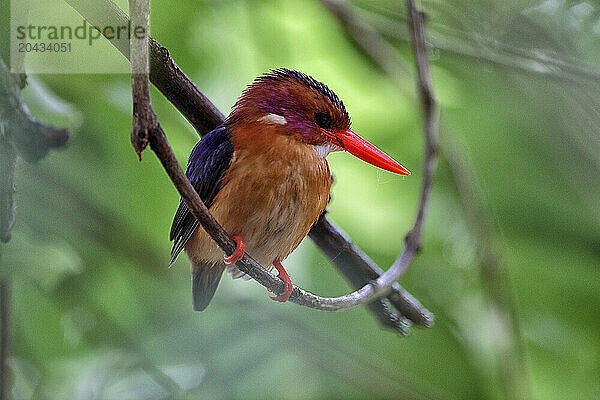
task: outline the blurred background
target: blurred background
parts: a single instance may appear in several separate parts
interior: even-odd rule
[[[10,287],[10,397],[16,399],[229,399],[233,398],[372,399],[595,399],[600,397],[600,200],[600,2],[568,0],[522,1],[430,1],[418,4],[427,15],[427,34],[435,94],[440,102],[440,157],[422,251],[400,282],[436,316],[433,328],[413,328],[407,337],[382,329],[366,308],[329,314],[271,301],[258,283],[224,278],[210,307],[203,313],[192,312],[188,258],[182,256],[170,270],[168,232],[180,198],[153,154],[148,150],[139,164],[129,141],[131,125],[130,77],[126,75],[32,75],[23,94],[33,114],[46,122],[71,129],[70,145],[34,165],[20,161],[17,166],[17,220],[11,242],[0,246],[0,276]],[[414,174],[406,178],[380,171],[344,153],[328,157],[335,179],[328,215],[384,270],[393,262],[414,219],[421,176],[422,128],[403,1],[186,0],[175,3],[153,0],[150,31],[205,94],[226,114],[246,85],[269,68],[286,67],[301,70],[328,84],[343,100],[353,119],[353,129],[408,167]],[[319,295],[338,296],[353,290],[308,238],[285,263],[296,285]],[[181,164],[199,139],[193,128],[159,92],[153,91],[153,106]]]

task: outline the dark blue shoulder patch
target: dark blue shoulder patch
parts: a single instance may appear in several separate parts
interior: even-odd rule
[[[222,185],[222,179],[231,164],[233,150],[227,126],[221,125],[206,135],[196,144],[189,157],[186,175],[205,204],[209,208]],[[197,228],[199,223],[190,212],[184,202],[180,201],[178,209],[175,215],[170,234],[170,239],[174,244],[171,254],[170,266],[173,263]]]

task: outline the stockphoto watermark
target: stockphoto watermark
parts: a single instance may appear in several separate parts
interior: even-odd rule
[[[129,21],[128,25],[116,26],[107,26],[100,28],[90,25],[86,20],[82,20],[81,25],[74,27],[67,25],[58,26],[48,25],[37,26],[30,24],[26,26],[16,26],[16,40],[21,42],[21,46],[26,43],[30,43],[61,42],[70,42],[74,39],[87,41],[88,45],[92,46],[94,41],[103,37],[109,40],[115,40],[119,41],[123,39],[129,41],[133,38],[142,40],[147,37],[147,33],[144,27],[139,26],[133,27]]]
[[[111,20],[111,15],[102,15],[102,10],[93,16],[94,25],[90,23],[64,0],[11,0],[11,71],[17,73],[131,73],[131,65],[120,51],[128,53],[131,42],[137,40],[147,40],[148,33],[145,27],[132,25],[130,21],[119,23]],[[148,65],[140,67],[144,70],[134,72],[148,73]],[[127,7],[129,1],[125,0],[122,5],[114,2],[123,7]]]

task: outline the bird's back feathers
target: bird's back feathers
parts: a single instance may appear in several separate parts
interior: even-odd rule
[[[221,125],[206,135],[202,140],[197,143],[189,157],[186,175],[205,204],[209,208],[221,187],[222,178],[231,164],[233,149],[229,136],[228,129],[225,125]],[[174,263],[180,253],[197,228],[199,224],[182,200],[180,202],[170,231],[170,240],[175,242],[171,253],[170,265]]]

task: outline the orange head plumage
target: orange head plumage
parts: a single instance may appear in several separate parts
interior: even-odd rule
[[[268,132],[289,135],[301,142],[314,145],[318,152],[325,156],[332,151],[345,150],[371,164],[389,171],[403,175],[410,175],[409,171],[386,154],[352,131],[350,117],[339,97],[324,84],[305,74],[297,71],[281,68],[259,77],[244,91],[227,120],[227,124],[231,126],[238,124],[266,124],[279,125],[279,129],[272,129]]]

